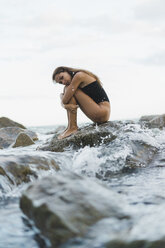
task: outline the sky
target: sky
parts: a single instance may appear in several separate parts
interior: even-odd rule
[[[0,116],[5,116],[26,126],[39,126],[46,125],[67,124],[66,111],[61,107],[59,95],[63,90],[63,86],[52,83],[52,74],[55,68],[62,65],[90,70],[101,79],[104,88],[110,98],[111,106],[111,115],[110,120],[116,120],[140,118],[142,115],[159,114],[165,113],[165,1],[161,0],[80,0],[0,0],[0,31],[1,35],[0,42]],[[79,109],[78,114],[78,123],[91,122]]]

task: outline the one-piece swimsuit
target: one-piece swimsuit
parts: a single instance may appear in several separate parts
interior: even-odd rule
[[[95,81],[82,88],[80,88],[82,91],[90,97],[98,104],[98,103],[106,101],[109,102],[109,99],[105,91],[102,87],[98,82],[99,81]]]

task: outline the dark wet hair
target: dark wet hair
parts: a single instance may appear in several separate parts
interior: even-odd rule
[[[74,68],[63,66],[59,66],[61,67],[57,67],[54,71],[52,77],[52,79],[55,83],[55,76],[60,73],[63,72],[68,72],[68,74],[70,74],[73,79],[73,77],[77,72],[83,72],[93,77],[101,84],[101,82],[99,78],[94,74],[91,72],[87,70]]]

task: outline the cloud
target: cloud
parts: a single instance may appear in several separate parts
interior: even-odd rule
[[[132,25],[126,21],[122,19],[120,19],[116,17],[111,17],[110,15],[104,14],[105,15],[101,14],[103,15],[98,15],[93,17],[89,17],[85,19],[80,19],[76,21],[76,24],[82,27],[88,28],[88,29],[92,30],[94,29],[95,31],[102,32],[109,34],[128,32],[132,29]]]
[[[154,54],[150,56],[144,58],[134,59],[134,62],[140,64],[155,66],[165,66],[165,49],[164,51],[157,53]]]
[[[165,37],[165,1],[163,0],[138,0],[137,4],[133,7],[134,20],[133,20],[135,28],[135,31],[140,33],[141,34],[147,36],[158,37]]]
[[[134,8],[134,14],[137,19],[151,21],[155,22],[157,20],[161,20],[165,21],[165,1],[163,0],[142,0],[144,1],[139,1],[138,5]]]

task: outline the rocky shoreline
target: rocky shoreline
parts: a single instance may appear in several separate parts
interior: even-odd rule
[[[34,179],[38,178],[37,170],[54,170],[55,174],[40,179],[34,180],[22,195],[20,199],[20,207],[29,220],[33,220],[36,226],[47,240],[50,247],[65,247],[65,243],[72,243],[72,239],[80,238],[92,235],[96,230],[97,225],[108,224],[109,240],[104,241],[104,247],[109,248],[127,248],[164,247],[165,243],[164,235],[160,237],[156,240],[144,240],[130,239],[134,221],[131,215],[123,206],[128,206],[120,192],[116,193],[99,180],[104,174],[96,175],[95,179],[88,178],[82,175],[79,175],[69,170],[62,171],[59,164],[53,159],[53,154],[58,153],[64,153],[68,150],[77,151],[85,147],[99,147],[104,152],[110,152],[110,144],[114,142],[118,143],[122,142],[127,144],[130,150],[129,154],[124,159],[124,166],[120,172],[123,173],[141,168],[144,168],[151,164],[155,157],[159,155],[159,150],[156,145],[151,144],[146,140],[139,138],[143,135],[140,128],[137,132],[139,136],[136,140],[133,135],[137,126],[142,127],[144,131],[149,129],[157,128],[161,130],[165,127],[165,115],[158,116],[143,116],[137,122],[129,121],[112,121],[99,125],[87,125],[79,129],[77,133],[63,140],[56,139],[59,133],[56,129],[54,135],[43,144],[37,147],[38,154],[32,155],[21,154],[15,158],[11,153],[11,156],[0,155],[1,160],[0,167],[0,176],[13,185],[19,185],[22,183],[29,183],[32,176]],[[29,130],[20,124],[12,121],[3,116],[0,120],[0,148],[3,149],[28,146],[33,145],[37,145],[38,138],[36,133]],[[112,173],[107,171],[104,175],[104,180]],[[120,226],[119,230],[112,222],[119,223]],[[44,156],[45,152],[50,152],[50,155]],[[0,185],[2,190],[4,185]]]

